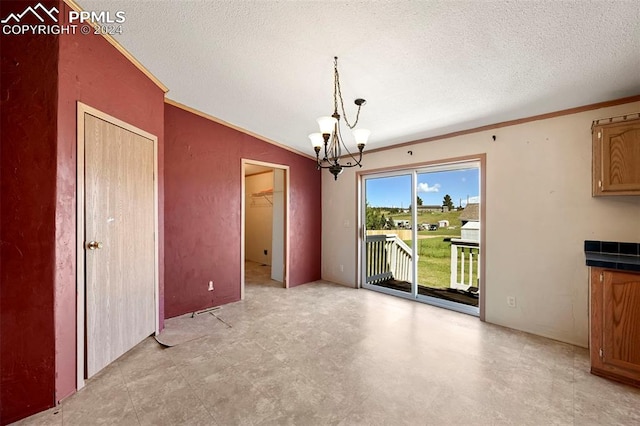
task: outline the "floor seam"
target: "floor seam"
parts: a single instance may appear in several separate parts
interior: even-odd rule
[[[204,409],[217,426],[219,423],[215,416],[211,412],[208,408],[207,405],[203,399],[199,397],[195,390],[194,385],[187,379],[183,373],[182,369],[177,365],[172,357],[169,358],[172,364],[176,369],[189,388],[191,392],[200,402]]]
[[[120,373],[120,375],[125,386],[129,400],[133,408],[136,419],[139,425],[141,425],[140,416],[139,418],[138,409],[135,403],[134,402],[129,388],[129,384],[125,377],[124,373],[119,363],[116,366],[116,367]]]

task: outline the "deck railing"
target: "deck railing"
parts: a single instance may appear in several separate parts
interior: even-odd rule
[[[450,288],[462,290],[467,290],[471,287],[478,287],[479,267],[480,264],[479,259],[480,256],[479,243],[474,241],[470,241],[455,239],[451,239],[451,263]]]
[[[385,235],[366,235],[366,284],[374,284],[386,281],[390,279],[401,281],[412,282],[412,249],[395,234],[389,234]]]

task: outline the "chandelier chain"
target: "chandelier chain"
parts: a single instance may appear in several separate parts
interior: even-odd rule
[[[334,110],[336,114],[338,110],[338,106],[337,102],[339,97],[342,115],[346,124],[350,129],[354,129],[358,123],[361,106],[362,105],[358,105],[355,122],[353,124],[350,124],[347,117],[341,92],[338,68],[337,67],[337,57],[334,57]]]
[[[339,75],[337,64],[338,57],[334,57],[334,90],[333,94],[334,106],[334,114],[330,117],[322,117],[317,120],[321,131],[320,133],[314,133],[309,135],[316,155],[316,166],[318,170],[327,168],[336,180],[345,168],[349,168],[358,166],[362,168],[362,154],[370,132],[365,129],[360,129],[354,132],[358,150],[358,158],[348,149],[342,138],[339,108],[346,124],[350,130],[354,129],[358,123],[361,106],[365,104],[366,100],[358,97],[354,102],[358,107],[354,124],[350,123],[347,118],[340,86]],[[345,156],[353,161],[348,161],[344,164],[340,163],[343,150],[349,155]],[[321,159],[321,151],[324,146],[324,157]]]
[[[354,156],[345,144],[342,142],[342,145],[344,149],[350,157],[354,159],[354,161],[356,161]],[[335,142],[339,143],[342,141],[342,138],[340,127],[339,128],[339,125],[337,129],[338,135],[338,141]],[[350,162],[346,162],[347,166],[351,166],[352,163]],[[342,151],[342,148],[339,150]],[[356,162],[359,164],[359,161]],[[346,122],[346,117],[345,120]]]

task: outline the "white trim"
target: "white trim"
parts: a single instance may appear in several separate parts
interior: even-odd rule
[[[428,165],[423,167],[415,167],[417,174],[426,173],[431,173],[447,171],[456,171],[474,169],[480,169],[481,165],[481,161],[478,159],[469,159],[471,160],[466,160],[451,162],[446,162],[441,164],[437,163],[432,165]]]
[[[289,288],[289,263],[290,245],[289,241],[290,231],[289,227],[290,221],[290,167],[287,165],[272,163],[249,159],[241,158],[241,222],[241,259],[241,300],[245,299],[245,207],[246,209],[245,200],[246,195],[245,180],[245,166],[249,164],[254,165],[284,170],[285,174],[285,197],[284,201],[285,205],[284,244],[284,282],[285,288]]]
[[[77,106],[77,158],[76,177],[77,181],[76,192],[76,286],[77,293],[76,308],[77,313],[76,344],[76,386],[78,391],[84,387],[85,343],[85,263],[83,239],[85,218],[84,217],[84,194],[85,190],[84,173],[85,164],[84,160],[85,138],[84,120],[85,114],[89,114],[136,134],[151,140],[154,147],[154,236],[154,287],[155,309],[155,335],[159,334],[160,330],[159,305],[159,231],[158,180],[158,137],[78,101]]]
[[[371,284],[362,284],[362,288],[393,296],[434,306],[469,315],[479,317],[479,307],[472,306],[450,301],[429,296],[419,295],[416,298],[412,293]]]
[[[419,208],[415,208],[417,204],[417,192],[418,174],[417,170],[414,170],[411,175],[411,193],[412,199],[411,205],[414,206],[411,210],[411,222],[413,225],[411,231],[411,249],[413,254],[412,261],[412,280],[413,278],[411,295],[414,299],[418,297],[419,278],[418,273],[418,264],[419,266],[418,257],[419,249],[417,212]]]
[[[480,310],[479,306],[474,306],[429,296],[420,295],[415,299],[420,302],[454,311],[466,314],[473,316],[479,317]]]
[[[83,389],[84,385],[85,349],[85,326],[84,322],[85,316],[85,262],[83,242],[84,210],[84,190],[85,186],[84,179],[84,114],[85,116],[84,104],[78,103],[77,108],[77,160],[76,177],[77,181],[76,188],[76,290],[77,297],[76,304],[76,311],[77,315],[76,322],[77,327],[76,332],[76,386],[77,390]]]

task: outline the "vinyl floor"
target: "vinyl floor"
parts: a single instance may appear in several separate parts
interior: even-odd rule
[[[213,313],[167,320],[168,324],[199,336],[167,349],[149,337],[91,379],[82,390],[64,401],[60,406],[18,422],[23,425],[85,425],[102,424],[135,425],[461,425],[640,425],[640,390],[590,375],[587,349],[485,323],[474,317],[370,291],[353,289],[320,281],[288,289],[270,280],[261,265],[248,265],[246,270],[256,269],[263,274],[247,275],[246,300],[224,306]]]

